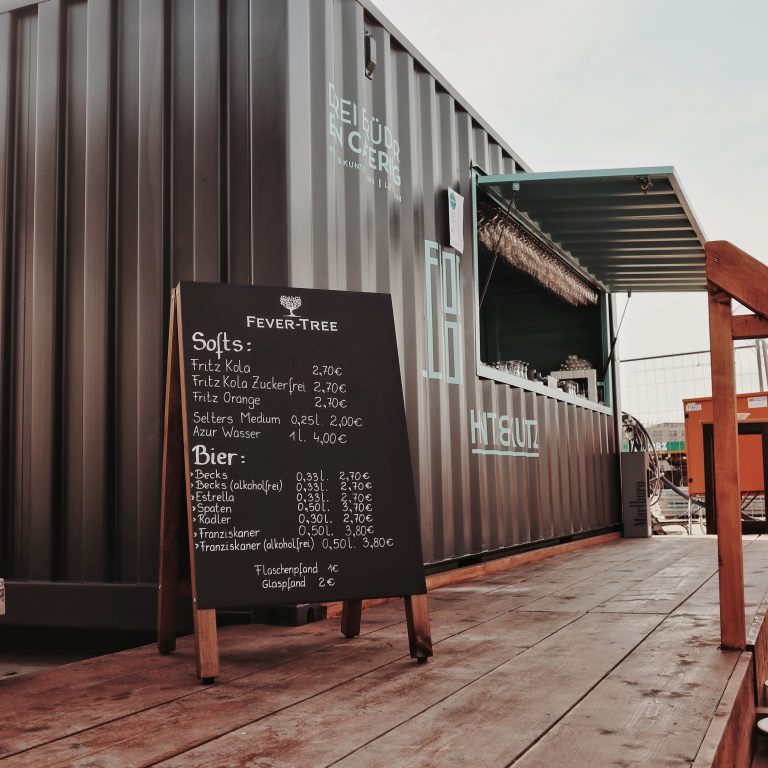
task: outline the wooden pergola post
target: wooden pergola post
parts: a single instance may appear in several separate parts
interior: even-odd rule
[[[741,512],[741,494],[739,482],[737,409],[733,344],[735,339],[768,337],[768,267],[726,241],[711,241],[705,247],[708,290],[713,406],[714,470],[718,546],[721,644],[724,649],[744,650],[746,646],[746,633]],[[732,313],[732,299],[736,299],[756,314],[734,317]]]
[[[709,314],[713,410],[714,466],[719,574],[719,589],[722,648],[744,649],[746,640],[741,513],[741,499],[738,470],[738,434],[733,343],[731,327],[731,296],[711,288],[709,294]]]

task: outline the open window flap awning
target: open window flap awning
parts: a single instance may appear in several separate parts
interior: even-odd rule
[[[520,173],[477,177],[478,190],[488,193],[501,208],[507,209],[512,201],[511,214],[537,229],[571,260],[609,292],[641,291],[650,292],[706,290],[704,246],[705,238],[672,167],[645,168],[536,173]]]

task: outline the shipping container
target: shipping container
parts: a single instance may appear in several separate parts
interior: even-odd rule
[[[6,623],[147,627],[152,623],[156,595],[165,354],[169,290],[179,279],[384,292],[393,297],[424,557],[430,568],[465,563],[522,548],[618,528],[619,521],[616,408],[606,384],[605,404],[494,374],[488,363],[550,347],[552,361],[572,351],[557,329],[577,325],[598,370],[607,361],[612,308],[605,294],[583,327],[531,287],[520,301],[508,297],[519,290],[501,273],[487,308],[479,309],[479,290],[490,253],[477,245],[475,177],[528,170],[524,163],[367,0],[9,0],[0,18],[0,567],[8,592]],[[463,198],[464,249],[449,246],[449,187]],[[537,295],[549,308],[536,319]]]

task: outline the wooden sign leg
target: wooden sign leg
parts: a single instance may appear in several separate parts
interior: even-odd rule
[[[425,663],[429,657],[433,655],[430,625],[426,594],[404,596],[409,644],[411,657],[416,658],[419,663]],[[344,600],[342,609],[341,632],[346,637],[350,638],[360,635],[362,600]]]
[[[157,643],[160,653],[170,653],[176,648],[176,600],[178,585],[179,551],[179,524],[181,516],[186,513],[185,507],[186,491],[184,486],[183,429],[181,419],[181,410],[178,347],[176,330],[175,303],[172,293],[166,381],[160,529],[160,558],[157,627]]]
[[[197,677],[204,683],[211,683],[219,673],[219,659],[215,609],[197,609],[196,602],[193,529],[191,515],[191,495],[186,464],[187,459],[184,404],[184,382],[181,375],[182,351],[180,342],[181,324],[178,299],[174,290],[171,301],[166,383],[160,537],[160,563],[158,605],[158,649],[163,653],[169,653],[176,648],[176,600],[178,592],[180,523],[184,514],[187,518],[187,531],[189,543],[193,604],[193,618]]]
[[[192,598],[196,664],[197,677],[205,684],[212,683],[219,672],[219,655],[215,608],[199,609],[197,603],[197,584],[194,553],[195,549],[193,517],[192,492],[190,482],[191,474],[189,464],[189,444],[187,431],[186,395],[185,390],[186,384],[184,375],[183,330],[180,293],[177,288],[174,301],[176,320],[175,336],[178,352],[175,365],[178,371],[181,431],[183,437],[182,450],[184,461],[184,474],[183,485],[185,494]]]
[[[347,638],[351,638],[360,635],[362,600],[343,600],[341,627],[342,634]]]
[[[419,663],[425,663],[429,657],[433,655],[431,635],[426,593],[419,595],[408,595],[404,597],[411,658],[416,658]]]
[[[164,510],[161,514],[161,545],[158,602],[157,633],[157,645],[160,653],[170,653],[176,649],[176,599],[178,587],[178,518],[173,519],[173,515]]]
[[[197,677],[205,684],[212,683],[219,672],[219,657],[215,609],[201,609],[193,608],[196,663]]]

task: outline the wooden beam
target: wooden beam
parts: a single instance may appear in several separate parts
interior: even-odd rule
[[[727,241],[708,241],[705,246],[706,271],[708,280],[720,289],[759,315],[768,316],[768,267],[748,254]]]
[[[768,338],[768,319],[759,315],[734,315],[732,318],[732,336],[734,340],[738,340]]]
[[[721,641],[723,648],[741,650],[746,648],[746,635],[740,497],[738,470],[738,444],[731,301],[731,297],[712,288],[709,295],[709,311],[714,431],[714,468],[717,515]]]

